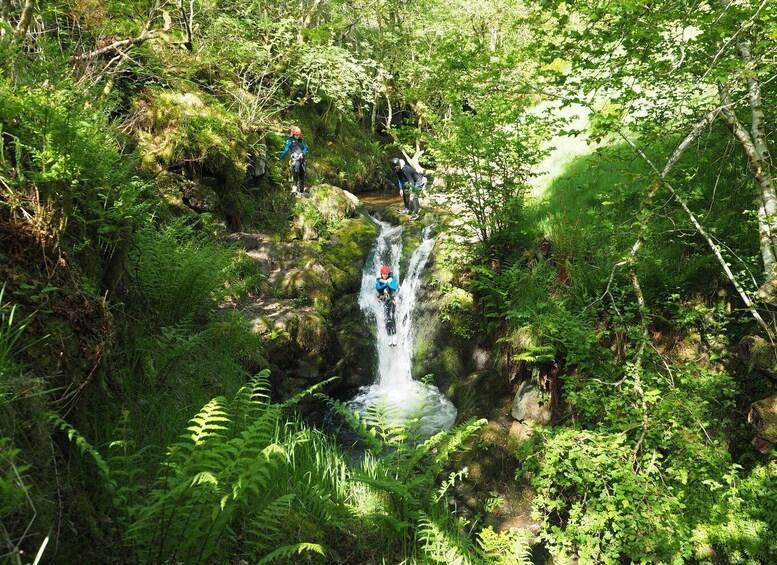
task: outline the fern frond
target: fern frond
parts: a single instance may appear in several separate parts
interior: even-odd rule
[[[246,526],[246,543],[261,552],[277,543],[279,537],[283,531],[282,525],[286,522],[296,497],[293,493],[287,493],[271,501],[260,510]]]
[[[284,409],[297,404],[306,397],[313,395],[318,396],[317,390],[318,391],[335,381],[339,379],[339,377],[334,376],[319,382],[296,394],[289,399],[283,402],[280,406]]]
[[[54,413],[49,413],[48,418],[55,428],[65,432],[69,440],[74,443],[79,450],[83,455],[87,455],[93,460],[100,475],[111,494],[116,488],[116,484],[111,475],[110,467],[99,451],[90,444],[87,439],[80,434],[81,433],[58,415]]]
[[[367,515],[368,519],[373,522],[382,530],[388,527],[396,534],[402,535],[412,527],[412,524],[404,520],[401,520],[390,514],[382,513],[371,513]]]
[[[291,559],[295,556],[300,555],[304,552],[313,552],[325,556],[325,551],[323,546],[319,544],[309,543],[298,543],[281,547],[269,554],[259,561],[259,565],[272,562],[276,559],[283,558]]]
[[[385,478],[373,478],[357,470],[352,476],[352,480],[361,482],[381,491],[398,496],[404,499],[410,499],[414,498],[410,489],[401,482],[395,479]]]
[[[506,532],[495,532],[490,526],[481,531],[478,536],[478,543],[484,557],[490,562],[502,565],[532,565],[532,553],[531,542],[534,536],[530,531],[513,528]]]
[[[374,429],[370,428],[364,420],[360,416],[344,403],[321,394],[316,395],[316,397],[325,401],[331,407],[333,411],[343,419],[358,436],[361,441],[365,444],[367,449],[373,453],[378,454],[382,452],[384,448],[383,442],[377,437]]]
[[[233,408],[236,414],[236,422],[240,416],[254,415],[256,410],[264,411],[270,403],[270,396],[271,386],[269,381],[270,373],[270,369],[265,369],[250,378],[248,383],[240,388],[236,394],[232,403]]]
[[[191,425],[185,429],[192,432],[189,437],[194,444],[198,445],[205,441],[208,437],[224,437],[222,431],[229,428],[221,423],[232,423],[224,406],[226,401],[223,397],[217,397],[206,404],[197,415],[190,420]]]
[[[437,476],[453,454],[464,450],[466,441],[488,423],[486,419],[471,419],[460,424],[442,435],[438,434],[419,448],[425,454],[430,456],[423,459],[424,465],[414,465],[416,472],[408,475],[406,481],[408,487],[415,491],[429,492]],[[414,463],[418,463],[420,459],[413,457]],[[434,446],[434,453],[430,451]]]
[[[451,565],[469,565],[473,563],[470,546],[466,538],[456,535],[453,529],[442,526],[431,519],[428,515],[422,514],[419,520],[418,537],[423,543],[422,547],[425,555],[434,562],[443,563]]]

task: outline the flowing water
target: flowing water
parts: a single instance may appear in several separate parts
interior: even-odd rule
[[[451,428],[456,418],[456,407],[433,385],[412,380],[412,356],[415,331],[414,314],[422,273],[434,244],[429,227],[424,229],[421,243],[411,256],[407,274],[400,273],[400,259],[402,255],[402,227],[376,221],[380,229],[374,250],[364,268],[359,301],[362,310],[370,323],[376,324],[377,334],[376,346],[378,358],[378,372],[374,384],[360,389],[356,397],[349,402],[350,406],[362,414],[366,414],[372,406],[378,409],[391,424],[406,424],[426,435]],[[397,345],[392,347],[385,325],[385,314],[383,305],[376,297],[375,281],[382,263],[388,264],[399,283],[399,291],[396,295],[396,329]]]

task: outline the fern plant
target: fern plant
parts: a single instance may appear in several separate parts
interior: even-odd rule
[[[140,303],[144,305],[144,317],[153,326],[161,327],[187,323],[203,317],[213,305],[218,293],[223,291],[222,284],[232,256],[232,251],[195,235],[192,228],[180,222],[174,222],[159,229],[148,227],[138,232],[135,251],[132,258],[133,291],[139,295]]]
[[[360,465],[352,470],[352,480],[365,484],[372,501],[369,519],[377,525],[382,538],[373,538],[373,543],[379,544],[385,556],[448,562],[456,556],[462,559],[461,563],[469,563],[475,549],[470,540],[457,534],[460,525],[448,515],[445,492],[438,492],[435,486],[440,480],[441,473],[453,454],[465,449],[465,441],[485,425],[486,420],[469,420],[448,431],[442,431],[427,439],[421,438],[418,423],[411,418],[405,425],[389,418],[380,408],[371,408],[363,419],[342,403],[329,399],[331,407],[349,423],[361,438],[366,451]],[[452,539],[457,541],[449,548]]]
[[[533,537],[530,531],[512,528],[505,532],[495,532],[492,527],[487,527],[479,533],[478,543],[484,559],[488,562],[500,565],[532,565],[532,559],[531,544]]]
[[[280,404],[270,400],[269,372],[264,370],[238,391],[231,401],[219,396],[209,401],[190,421],[185,433],[170,446],[152,483],[139,480],[143,450],[135,450],[125,414],[117,427],[118,439],[111,442],[109,456],[104,456],[70,425],[54,415],[55,422],[96,465],[116,522],[122,529],[121,544],[129,560],[144,563],[204,563],[244,561],[255,563],[292,563],[365,562],[378,556],[389,561],[478,563],[483,554],[467,533],[466,523],[448,514],[447,492],[465,472],[452,472],[443,482],[440,477],[447,462],[486,421],[470,421],[426,439],[418,437],[417,427],[383,420],[379,409],[362,419],[336,400],[327,401],[351,423],[367,447],[358,463],[345,456],[332,437],[288,417],[288,410],[326,381]]]
[[[298,446],[314,440],[315,435],[301,425],[285,421],[283,414],[284,405],[269,402],[268,371],[263,371],[238,393],[231,403],[222,398],[214,398],[192,419],[185,435],[170,448],[155,485],[143,505],[136,509],[137,518],[128,531],[128,540],[136,547],[142,562],[167,562],[179,560],[188,563],[202,563],[226,560],[236,555],[252,560],[273,555],[280,558],[300,551],[324,554],[322,543],[295,538],[295,534],[315,537],[316,525],[309,533],[304,527],[293,531],[289,524],[305,512],[303,505],[320,494],[309,489],[304,492],[288,479],[294,467],[294,453]]]

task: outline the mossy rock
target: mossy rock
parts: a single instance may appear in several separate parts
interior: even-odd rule
[[[180,163],[186,163],[221,179],[225,186],[239,183],[245,176],[250,141],[240,126],[237,115],[229,111],[215,98],[204,92],[193,89],[186,91],[149,89],[136,102],[127,120],[138,141],[138,149],[143,167],[151,172],[178,167]]]
[[[749,422],[755,427],[760,436],[772,444],[777,443],[777,395],[772,396],[752,403],[748,417]]]
[[[333,337],[331,347],[327,352],[327,365],[332,368],[333,373],[341,377],[336,387],[346,389],[352,389],[371,384],[374,379],[376,361],[375,346],[376,333],[374,325],[368,325],[358,303],[358,294],[350,294],[338,298],[333,306],[333,311],[337,313],[333,322]]]
[[[341,293],[352,293],[358,291],[361,284],[363,268],[377,233],[377,228],[367,219],[363,217],[343,220],[320,248],[321,259],[329,273],[336,292]]]
[[[288,300],[256,303],[245,305],[241,312],[247,319],[252,331],[265,337],[271,360],[279,366],[289,366],[283,360],[287,361],[298,358],[301,353],[311,359],[320,358],[329,344],[328,327],[323,317],[311,307],[301,307]]]
[[[295,299],[295,304],[302,305],[308,302],[320,313],[326,316],[330,310],[333,292],[333,287],[329,273],[319,262],[311,260],[301,267],[291,269],[283,271],[279,271],[271,276],[268,282],[274,287],[274,296],[281,298],[290,298]]]
[[[301,197],[295,203],[293,209],[293,217],[290,224],[287,239],[290,240],[314,241],[319,239],[326,228],[326,223],[323,216],[315,205],[310,199]]]
[[[745,336],[740,342],[739,347],[740,355],[747,364],[748,371],[758,371],[768,376],[773,378],[777,377],[777,358],[773,349],[770,344],[766,340],[759,336]]]
[[[294,242],[290,243],[282,242],[267,242],[257,241],[245,254],[256,262],[261,272],[269,274],[277,270],[286,270],[303,267],[319,260],[319,253],[308,244]]]
[[[339,221],[344,219],[353,217],[356,212],[359,201],[354,195],[338,187],[327,184],[319,184],[311,188],[309,200],[316,206],[325,221]]]
[[[448,286],[440,301],[440,312],[444,319],[450,327],[450,330],[454,335],[461,336],[468,334],[469,330],[470,321],[475,312],[474,296],[469,292],[461,288],[453,286]]]
[[[359,200],[355,196],[335,186],[324,184],[320,184],[310,188],[308,192],[296,200],[293,209],[294,214],[289,231],[288,238],[292,240],[302,240],[311,241],[326,237],[342,221],[355,215]]]
[[[419,222],[407,222],[402,232],[402,249],[401,264],[403,268],[403,271],[406,271],[413,253],[422,242],[423,225]]]

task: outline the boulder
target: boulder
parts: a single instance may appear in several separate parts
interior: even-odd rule
[[[240,311],[250,324],[252,331],[265,337],[269,357],[278,367],[290,369],[295,375],[313,379],[318,377],[323,365],[323,355],[329,345],[329,333],[323,316],[310,307],[299,306],[291,300],[268,300],[264,299],[251,301],[243,305]]]
[[[761,453],[767,453],[777,441],[777,395],[772,396],[752,403],[748,416],[748,422],[757,430],[757,435],[752,442]]]
[[[332,224],[354,216],[358,205],[358,199],[352,194],[337,187],[326,184],[322,184],[311,187],[307,196],[298,198],[294,207],[294,217],[290,225],[289,239],[296,240],[313,241],[322,238]]]
[[[261,286],[261,295],[252,297],[238,307],[255,332],[265,338],[268,356],[277,369],[283,373],[282,394],[293,394],[309,385],[310,381],[336,375],[342,378],[334,385],[339,388],[354,388],[370,383],[374,374],[375,354],[373,333],[366,323],[358,303],[358,292],[361,284],[363,267],[377,232],[375,227],[367,218],[359,216],[327,224],[326,237],[316,241],[302,240],[286,242],[272,241],[260,234],[237,233],[229,237],[257,264],[258,270],[267,277]],[[349,204],[340,210],[350,210],[351,200],[342,190],[331,187],[323,192]],[[311,210],[313,197],[300,199]]]
[[[512,417],[519,421],[528,422],[534,422],[542,424],[548,424],[551,420],[551,412],[550,403],[545,401],[544,396],[537,385],[534,379],[530,379],[521,382],[515,395],[511,412]]]
[[[772,379],[777,379],[777,358],[773,349],[767,340],[759,336],[746,336],[739,342],[739,356],[747,365],[749,371],[756,371]]]
[[[532,436],[534,432],[530,426],[524,422],[518,421],[514,421],[511,426],[508,433],[509,438],[508,441],[508,447],[514,449],[529,440]]]
[[[361,285],[363,269],[368,255],[373,247],[377,231],[373,223],[361,216],[356,218],[343,220],[334,231],[330,233],[327,239],[320,247],[321,260],[330,275],[333,286],[337,293],[349,294],[357,292]]]
[[[333,305],[332,311],[337,313],[333,322],[331,346],[327,352],[327,366],[332,368],[332,373],[342,378],[337,384],[337,388],[352,389],[372,384],[376,370],[375,329],[374,325],[368,324],[359,306],[357,293],[338,297]]]
[[[235,244],[239,247],[247,251],[256,250],[268,239],[266,235],[255,233],[235,232],[227,235],[226,238],[228,242]]]
[[[337,221],[353,217],[355,214],[359,201],[357,197],[351,193],[333,185],[321,184],[311,188],[310,200],[316,207],[325,221]]]

